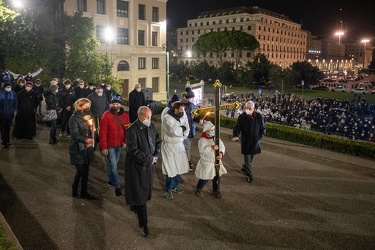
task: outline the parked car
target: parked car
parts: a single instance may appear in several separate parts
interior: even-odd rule
[[[343,86],[338,86],[334,88],[333,87],[332,91],[337,92],[346,92],[346,88]]]
[[[313,87],[312,90],[320,90],[327,91],[330,89],[326,86],[316,86],[318,87]]]
[[[353,89],[352,88],[351,93],[358,94],[365,94],[368,92],[364,89],[366,88],[361,87],[359,88]]]

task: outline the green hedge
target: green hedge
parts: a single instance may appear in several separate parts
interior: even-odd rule
[[[328,135],[308,130],[305,130],[289,126],[282,125],[271,123],[266,123],[266,129],[267,131],[266,136],[273,138],[289,141],[312,146],[346,154],[368,158],[375,159],[375,143],[357,140],[354,141],[347,138],[332,135]],[[236,119],[223,116],[221,116],[220,125],[227,128],[233,129]],[[210,116],[205,120],[209,120],[214,123],[215,116]]]

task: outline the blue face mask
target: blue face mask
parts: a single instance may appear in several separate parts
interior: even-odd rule
[[[211,131],[210,133],[209,131],[209,136],[212,137],[216,136],[215,135],[215,131]]]

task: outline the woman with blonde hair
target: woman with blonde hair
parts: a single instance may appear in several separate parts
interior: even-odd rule
[[[87,192],[87,187],[89,171],[89,163],[93,160],[94,152],[93,145],[94,147],[94,141],[92,137],[92,133],[93,127],[90,123],[91,115],[91,109],[90,111],[91,104],[90,100],[86,98],[79,98],[74,104],[74,111],[72,115],[69,120],[68,126],[69,126],[71,136],[70,139],[69,149],[70,159],[70,163],[76,167],[76,172],[72,186],[72,196],[77,198],[78,194],[78,185],[81,180],[81,190],[80,197],[86,199],[96,199]]]

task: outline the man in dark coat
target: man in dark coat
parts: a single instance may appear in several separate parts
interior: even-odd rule
[[[33,82],[27,82],[25,88],[17,93],[18,105],[17,110],[17,114],[15,120],[15,126],[13,132],[13,136],[18,139],[27,139],[32,140],[36,133],[36,124],[35,111],[37,106],[39,102],[37,93],[32,90],[33,86]]]
[[[138,116],[137,114],[138,108],[145,105],[145,97],[143,92],[141,92],[141,85],[140,83],[136,83],[134,89],[129,94],[129,110],[130,122],[132,123],[136,120]]]
[[[58,93],[58,97],[59,105],[62,109],[61,116],[61,125],[60,132],[59,136],[61,137],[64,133],[66,129],[68,131],[67,132],[66,136],[70,137],[69,125],[68,127],[68,122],[73,112],[73,105],[76,100],[74,89],[70,80],[68,79],[64,81],[64,88],[61,89]]]
[[[147,225],[147,211],[146,202],[151,199],[151,196],[153,184],[153,176],[156,162],[160,153],[161,140],[155,126],[151,121],[152,111],[147,107],[143,106],[138,109],[138,118],[128,129],[126,134],[127,150],[125,161],[125,190],[126,204],[129,205],[132,211],[137,213],[141,232],[144,237],[148,236],[149,232]]]
[[[244,112],[238,116],[236,124],[233,130],[233,136],[232,140],[235,141],[239,140],[240,135],[241,137],[241,152],[244,156],[244,160],[245,164],[241,168],[242,172],[248,177],[247,181],[250,183],[253,179],[252,170],[251,166],[254,155],[261,153],[260,140],[264,137],[266,133],[266,129],[263,116],[259,113],[255,111],[255,106],[254,102],[250,101],[245,104],[245,112]]]
[[[11,126],[14,116],[14,114],[16,110],[18,105],[18,101],[16,93],[11,90],[11,84],[7,82],[5,83],[4,84],[4,90],[0,90],[0,130],[2,141],[2,146],[3,148],[7,148],[12,144],[10,141],[10,132]]]

